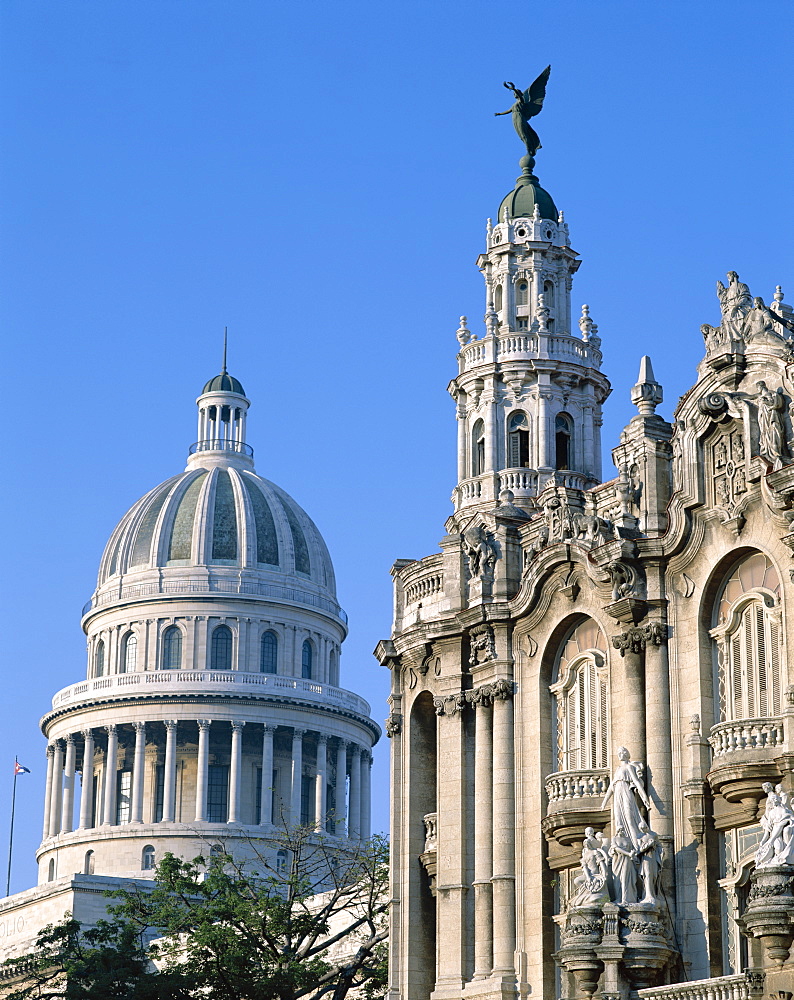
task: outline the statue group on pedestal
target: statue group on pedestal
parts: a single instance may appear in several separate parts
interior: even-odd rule
[[[755,863],[756,870],[777,865],[794,865],[794,814],[789,795],[783,790],[781,785],[773,786],[771,782],[765,782],[762,787],[767,796],[764,814],[761,819],[763,835],[756,852]]]
[[[569,902],[569,907],[596,906],[609,901],[620,904],[639,904],[656,905],[659,893],[659,881],[662,863],[662,850],[657,836],[649,827],[640,810],[638,800],[648,809],[650,805],[642,779],[639,764],[631,761],[629,751],[623,746],[618,751],[619,762],[602,805],[604,809],[611,800],[613,837],[611,841],[592,828],[586,828],[581,861],[582,873],[574,880],[578,890]]]

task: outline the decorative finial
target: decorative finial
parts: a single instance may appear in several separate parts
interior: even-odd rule
[[[655,379],[650,357],[643,356],[640,363],[638,381],[631,390],[631,401],[638,409],[640,416],[646,416],[654,415],[656,408],[663,400],[663,393],[662,386]]]
[[[534,207],[533,214],[533,221],[538,223],[541,221],[541,217],[539,205],[536,200]]]
[[[488,299],[485,317],[487,336],[496,336],[499,318],[492,298]]]
[[[492,223],[492,218],[487,218],[486,233],[489,238],[492,233],[493,228]]]
[[[539,293],[537,300],[537,317],[540,331],[543,333],[548,333],[548,323],[550,312],[545,303],[545,297],[543,293]]]
[[[504,82],[503,86],[514,94],[516,99],[511,108],[504,112],[495,113],[496,116],[511,114],[514,127],[519,137],[526,147],[527,156],[532,158],[541,146],[540,140],[536,132],[529,124],[529,119],[539,114],[542,109],[545,97],[546,87],[551,67],[547,66],[527,90],[522,92],[511,82]]]
[[[781,285],[777,285],[776,290],[773,297],[776,302],[780,302],[783,301],[784,296]]]
[[[228,328],[224,326],[224,342],[223,353],[222,374],[227,374],[227,342]]]
[[[582,338],[585,342],[589,342],[594,323],[590,317],[589,309],[589,305],[583,303],[582,308],[582,314],[578,322],[580,329],[582,332]]]
[[[472,338],[471,332],[467,326],[467,316],[460,316],[460,326],[456,333],[457,338],[461,345],[464,346],[470,342]]]
[[[566,224],[565,223],[564,213],[561,209],[558,213],[558,225],[562,227]]]

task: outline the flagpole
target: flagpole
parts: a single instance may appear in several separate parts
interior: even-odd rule
[[[10,896],[10,888],[12,857],[15,808],[15,800],[17,776],[17,770],[18,758],[15,754],[15,761],[13,782],[12,791],[11,816],[8,862],[6,896]]]

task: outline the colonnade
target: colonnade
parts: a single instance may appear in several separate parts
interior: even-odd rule
[[[185,816],[186,802],[182,801],[180,822],[242,824],[246,804],[243,800],[243,721],[197,719],[108,725],[97,729],[88,728],[55,740],[48,744],[43,839],[73,831],[78,750],[82,749],[82,778],[77,829],[144,823],[145,804],[149,806],[146,822],[172,823],[177,821],[178,727],[196,727],[187,739],[189,755],[196,757],[195,796],[190,816]],[[275,763],[285,758],[273,750],[277,728],[292,738],[287,792],[282,797],[282,817],[292,826],[301,821],[305,777],[312,779],[312,821],[317,831],[333,831],[334,835],[360,839],[370,836],[371,750],[357,743],[315,731],[253,722],[250,727],[261,732],[261,805],[255,823],[268,828],[283,818],[274,816],[271,784]],[[209,815],[210,737],[215,728],[230,726],[230,743],[221,748],[214,738],[212,752],[229,758],[225,820]],[[161,816],[153,819],[155,790],[145,802],[147,747],[155,747],[163,768]],[[126,757],[131,750],[132,764],[128,781],[129,805],[122,817],[119,812],[119,747]],[[315,764],[305,765],[308,733],[316,747]],[[101,763],[98,790],[93,787],[98,750]],[[329,779],[334,770],[336,775],[331,802],[327,802]],[[260,757],[248,740],[245,758]],[[134,733],[134,742],[127,742]]]

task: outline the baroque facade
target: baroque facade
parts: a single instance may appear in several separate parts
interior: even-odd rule
[[[440,554],[394,563],[395,614],[392,637],[377,644],[376,657],[391,670],[392,850],[391,996],[396,1000],[521,996],[733,998],[794,993],[790,948],[794,934],[794,695],[786,651],[794,641],[794,529],[794,320],[778,285],[769,307],[732,273],[718,287],[721,322],[700,328],[706,345],[696,384],[680,399],[671,424],[655,412],[663,393],[645,356],[630,396],[637,409],[612,453],[619,475],[601,484],[600,411],[611,387],[601,369],[600,338],[587,306],[574,324],[569,299],[578,262],[565,220],[533,173],[534,158],[526,156],[515,188],[503,201],[478,262],[486,287],[485,331],[478,338],[461,319],[457,374],[448,387],[456,405],[458,475]]]
[[[104,893],[121,879],[148,879],[166,851],[187,859],[222,849],[241,863],[255,855],[271,855],[271,866],[279,868],[280,834],[298,823],[334,839],[343,855],[347,843],[369,837],[371,752],[381,733],[362,697],[340,686],[340,655],[348,620],[338,603],[332,561],[318,529],[298,504],[279,487],[257,475],[245,431],[249,402],[239,381],[228,374],[224,371],[207,383],[198,399],[198,440],[190,449],[186,470],[149,491],[118,523],[101,558],[96,591],[83,610],[82,625],[87,637],[87,677],[58,691],[40,725],[48,742],[43,837],[37,853],[40,885],[0,902],[0,950],[5,956],[27,950],[40,928],[69,912],[89,924],[105,913]]]

